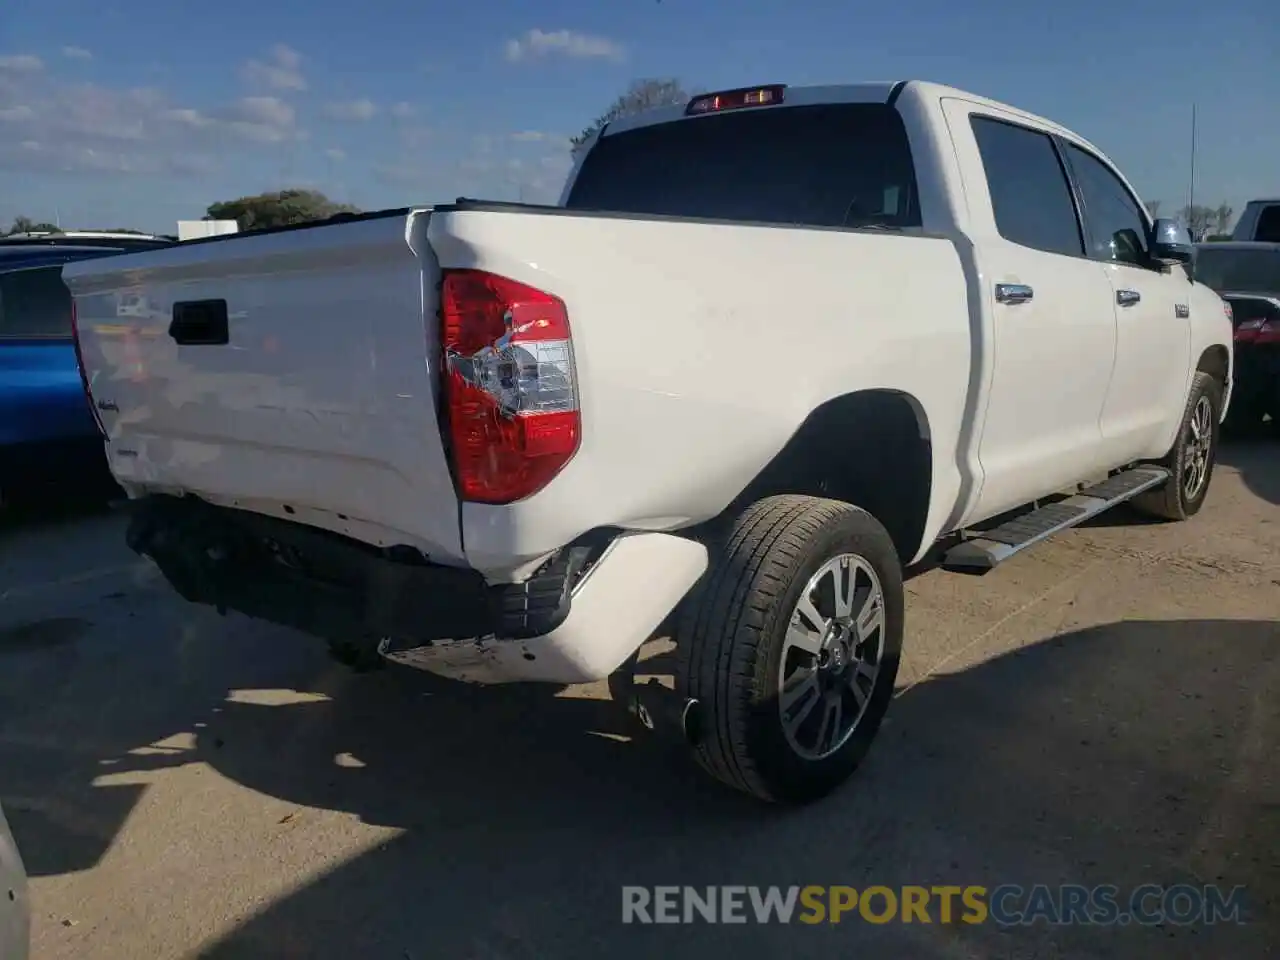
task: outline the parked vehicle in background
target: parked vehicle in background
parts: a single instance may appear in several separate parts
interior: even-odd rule
[[[27,878],[23,863],[2,808],[0,808],[0,960],[28,960],[30,945],[30,911]]]
[[[672,719],[710,774],[763,800],[806,801],[833,789],[861,762],[891,701],[904,631],[903,570],[947,536],[946,566],[981,573],[1043,539],[1125,500],[1171,521],[1196,515],[1208,491],[1231,372],[1231,328],[1223,300],[1182,271],[1193,250],[1172,220],[1152,221],[1131,187],[1097,148],[1054,122],[933,83],[767,86],[715,93],[609,124],[584,147],[558,207],[471,201],[348,217],[336,223],[245,233],[63,268],[77,305],[78,336],[114,473],[135,503],[128,538],[187,599],[297,627],[324,638],[344,657],[381,655],[464,681],[578,683],[611,676],[665,623],[675,630],[676,701],[642,700],[649,721]],[[149,302],[131,354],[122,347],[119,305],[139,293]]]
[[[59,264],[0,272],[0,503],[19,506],[62,502],[72,497],[105,495],[115,487],[104,454],[102,436],[84,388],[72,332],[70,295],[61,279]]]
[[[7,235],[0,239],[0,503],[59,502],[69,497],[99,497],[117,491],[106,463],[101,434],[84,390],[71,331],[71,298],[59,275],[63,263],[171,246],[175,239],[148,235],[91,231]]]
[[[1217,291],[1232,306],[1234,327],[1235,385],[1228,425],[1233,429],[1250,430],[1270,417],[1273,429],[1280,429],[1280,242],[1226,242],[1200,245],[1197,249],[1194,270],[1196,279]]]
[[[165,247],[176,242],[173,238],[148,235],[82,231],[73,231],[62,233],[35,233],[13,234],[0,237],[0,270],[44,264],[63,263],[91,256],[99,256]]]
[[[1235,241],[1280,242],[1280,197],[1270,199],[1256,199],[1248,202],[1234,228],[1231,239]]]

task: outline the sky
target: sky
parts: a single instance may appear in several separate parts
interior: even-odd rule
[[[72,228],[132,228],[172,234],[179,219],[198,219],[213,202],[290,186],[308,187],[367,210],[449,200],[461,195],[554,202],[568,167],[568,141],[636,78],[673,77],[703,91],[767,82],[798,84],[910,79],[938,80],[1049,117],[1093,141],[1117,163],[1145,198],[1172,210],[1185,204],[1190,180],[1190,109],[1197,104],[1196,202],[1241,208],[1249,197],[1280,194],[1280,8],[1274,0],[1079,0],[1035,6],[1010,0],[859,2],[849,0],[597,0],[456,0],[219,0],[209,4],[159,0],[0,0],[0,225],[20,214]]]

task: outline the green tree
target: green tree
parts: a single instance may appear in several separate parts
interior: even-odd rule
[[[11,227],[0,235],[10,235],[34,232],[38,233],[59,232],[59,226],[45,222],[38,222],[24,216],[19,216],[14,219]]]
[[[1213,221],[1216,232],[1220,235],[1227,233],[1230,222],[1234,212],[1233,208],[1228,204],[1223,201],[1213,212]]]
[[[576,152],[598,131],[611,121],[660,106],[686,103],[691,96],[675,78],[649,78],[633,81],[626,91],[616,99],[609,109],[597,117],[579,134],[571,138],[572,149]]]
[[[299,189],[285,189],[211,204],[204,219],[236,220],[241,230],[282,226],[322,220],[341,213],[360,213],[359,209],[351,205],[334,202],[318,191]]]
[[[1207,234],[1216,217],[1216,209],[1205,206],[1195,205],[1193,206],[1184,206],[1180,212],[1183,223],[1191,231],[1193,238],[1198,239]]]

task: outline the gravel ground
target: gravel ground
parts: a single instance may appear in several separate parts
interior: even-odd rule
[[[402,669],[348,674],[305,637],[184,605],[123,547],[121,518],[108,514],[8,525],[0,541],[0,796],[31,873],[35,960],[209,957],[355,958],[696,957],[722,949],[743,957],[1055,958],[1060,957],[1262,958],[1280,955],[1280,785],[1274,761],[1280,728],[1280,445],[1225,447],[1206,510],[1187,525],[1147,524],[1123,511],[1061,536],[981,579],[927,571],[910,581],[907,651],[899,698],[865,768],[842,792],[804,811],[766,810],[719,788],[651,741],[628,739],[602,685],[565,690],[466,688]],[[623,926],[622,884],[1116,884],[1244,884],[1247,925],[1016,927],[908,924]],[[662,646],[641,672],[664,673]]]

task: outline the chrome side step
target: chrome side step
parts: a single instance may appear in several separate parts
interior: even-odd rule
[[[1017,553],[1046,539],[1061,531],[1074,526],[1167,481],[1171,475],[1164,467],[1144,466],[1123,471],[1062,501],[1046,505],[1001,524],[993,529],[979,532],[949,549],[944,556],[941,565],[946,570],[976,574],[985,573]]]

